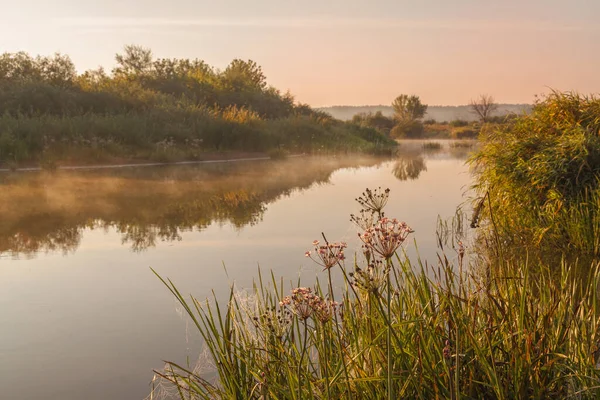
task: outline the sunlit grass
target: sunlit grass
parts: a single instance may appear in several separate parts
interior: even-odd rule
[[[540,263],[529,265],[527,261],[486,263],[460,241],[440,256],[436,266],[409,260],[400,249],[392,257],[390,251],[403,242],[410,230],[391,234],[404,225],[387,219],[369,218],[378,201],[370,202],[363,196],[361,204],[368,209],[353,218],[367,251],[346,265],[338,252],[339,244],[313,243],[319,258],[314,258],[326,269],[307,287],[296,286],[288,288],[272,274],[267,277],[260,274],[250,291],[240,291],[232,286],[228,302],[221,303],[216,297],[206,301],[182,295],[172,281],[159,277],[180,303],[203,338],[208,356],[203,362],[214,367],[211,372],[195,372],[194,367],[168,363],[165,370],[157,372],[156,388],[176,388],[181,398],[221,399],[238,398],[272,399],[409,398],[596,398],[599,394],[600,372],[597,368],[600,312],[597,307],[597,290],[600,279],[598,264],[593,263],[582,276],[581,270],[565,263],[552,265]],[[332,275],[343,283],[334,289]],[[165,393],[157,389],[152,398],[158,398]],[[371,192],[376,200],[384,194]]]
[[[600,99],[593,96],[587,97],[572,93],[561,93],[555,92],[536,105],[531,114],[514,119],[508,125],[487,130],[482,138],[482,148],[471,157],[471,164],[476,177],[476,187],[481,199],[486,199],[481,215],[486,222],[493,225],[502,242],[509,246],[544,247],[573,251],[594,255],[600,254],[598,234],[600,230],[599,204],[600,152]]]

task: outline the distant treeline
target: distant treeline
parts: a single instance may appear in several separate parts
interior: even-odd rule
[[[469,122],[477,121],[479,117],[473,113],[470,105],[452,106],[433,106],[429,105],[424,117],[425,120],[434,120],[438,122],[448,122],[456,120],[463,120]],[[381,112],[385,116],[389,117],[393,116],[394,112],[392,106],[378,105],[371,106],[335,106],[318,108],[317,110],[327,113],[338,119],[345,120],[351,120],[355,114],[365,114]],[[502,116],[510,114],[520,114],[531,111],[532,105],[526,104],[498,104],[498,108],[493,115]]]
[[[0,54],[0,164],[75,162],[92,162],[139,158],[158,160],[201,159],[203,153],[218,151],[334,152],[345,151],[377,152],[388,149],[395,144],[376,130],[337,120],[325,113],[296,102],[290,93],[283,93],[268,85],[261,67],[253,61],[234,60],[223,70],[219,70],[198,59],[155,59],[150,50],[137,46],[126,46],[123,53],[116,55],[117,66],[108,73],[102,68],[78,74],[69,56],[59,54],[49,57],[33,57],[23,52]]]

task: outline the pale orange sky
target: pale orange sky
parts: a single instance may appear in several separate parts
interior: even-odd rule
[[[553,89],[600,93],[600,0],[455,0],[383,0],[379,1],[335,0],[256,0],[252,1],[154,0],[139,1],[129,0],[80,1],[76,0],[0,0],[0,52],[26,51],[35,54],[48,54],[59,51],[70,55],[80,70],[104,66],[109,69],[114,65],[114,55],[126,44],[138,44],[152,48],[156,57],[199,58],[216,67],[223,69],[232,58],[252,59],[262,65],[270,84],[282,90],[289,89],[298,100],[315,106],[340,105],[389,104],[399,93],[415,93],[427,104],[464,104],[481,93],[490,93],[500,102],[531,103],[534,95]]]

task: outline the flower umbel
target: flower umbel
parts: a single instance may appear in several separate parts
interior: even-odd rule
[[[316,304],[321,301],[320,297],[314,294],[310,288],[300,287],[292,290],[291,296],[287,296],[280,302],[280,306],[288,306],[300,319],[305,320],[311,316],[315,310]]]
[[[361,268],[357,265],[354,271],[348,274],[352,278],[351,283],[355,288],[369,292],[375,293],[380,292],[386,283],[387,274],[389,274],[391,267],[390,263],[385,263],[381,260],[375,259],[369,262],[367,268]]]
[[[347,246],[346,242],[327,243],[324,245],[320,245],[318,240],[313,241],[314,251],[307,251],[304,256],[311,258],[315,262],[323,267],[325,270],[329,269],[341,261],[345,260],[344,250]]]
[[[363,208],[365,211],[376,212],[381,217],[383,216],[382,211],[387,203],[389,196],[390,189],[389,188],[382,190],[380,186],[378,189],[372,190],[368,188],[363,192],[361,196],[355,199]]]
[[[340,307],[340,303],[333,301],[324,299],[316,294],[309,288],[300,287],[292,290],[291,296],[287,296],[280,302],[280,306],[285,307],[289,307],[300,319],[305,320],[312,316],[316,320],[325,323],[331,320]]]
[[[359,233],[359,237],[363,243],[363,248],[366,254],[377,254],[386,259],[390,259],[406,239],[409,234],[414,232],[405,222],[401,222],[396,219],[391,219],[384,217],[370,228],[366,229],[363,233]]]
[[[362,209],[358,215],[351,214],[350,221],[357,225],[360,229],[364,231],[373,226],[374,222],[376,221],[374,216],[375,212]]]
[[[325,300],[321,298],[319,298],[320,301],[315,302],[315,310],[314,308],[316,318],[322,323],[325,323],[331,320],[338,310],[340,306],[339,302],[329,300]]]
[[[253,318],[253,322],[256,328],[274,334],[277,338],[282,338],[290,327],[292,320],[290,311],[283,307],[278,310],[275,307],[268,309],[260,315]]]

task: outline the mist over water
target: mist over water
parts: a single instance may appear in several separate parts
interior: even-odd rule
[[[2,395],[9,399],[122,398],[143,398],[148,392],[153,369],[160,369],[165,359],[180,362],[197,359],[201,343],[189,330],[169,293],[152,273],[149,267],[176,283],[182,293],[192,293],[200,299],[210,296],[213,288],[218,296],[226,294],[233,282],[239,290],[250,286],[260,267],[289,282],[301,278],[304,285],[311,286],[321,270],[303,255],[323,232],[330,241],[348,241],[348,264],[358,247],[355,228],[348,218],[360,208],[354,200],[365,188],[388,187],[392,190],[386,214],[407,222],[415,231],[406,247],[409,255],[418,252],[411,239],[416,239],[421,258],[436,263],[436,228],[438,216],[449,219],[464,200],[470,177],[464,162],[468,150],[443,145],[440,151],[423,152],[420,141],[402,145],[403,152],[393,159],[361,158],[305,158],[226,165],[171,167],[105,171],[10,174],[0,175],[0,319],[3,340],[0,344],[0,374],[4,383]]]

